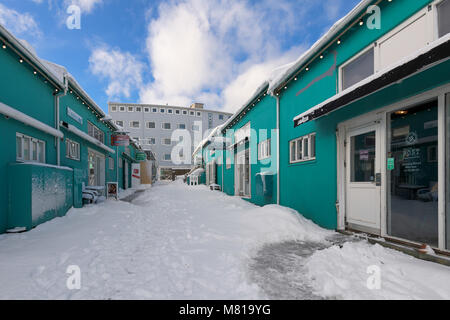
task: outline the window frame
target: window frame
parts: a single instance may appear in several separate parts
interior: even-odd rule
[[[166,146],[171,146],[172,144],[172,139],[170,138],[161,138],[161,145]],[[170,140],[170,143],[166,144],[165,142],[167,142],[164,140]]]
[[[111,112],[117,112],[118,108],[117,110],[117,106],[111,106]]]
[[[76,161],[80,161],[81,155],[81,147],[80,143],[68,138],[66,138],[66,158],[72,160]],[[68,144],[72,144],[71,143],[77,146],[78,153],[77,156],[72,155],[71,153],[72,149],[68,147]]]
[[[132,106],[128,106],[127,108],[127,112],[134,112],[134,107]]]
[[[317,151],[316,147],[317,145],[316,132],[290,140],[289,143],[289,163],[292,164],[302,163],[306,162],[315,161],[317,158]],[[302,148],[301,159],[298,159],[298,142],[302,140]],[[292,154],[292,144],[296,145],[295,146],[294,153],[295,157],[293,161]],[[308,150],[308,155],[309,156],[305,157],[305,149]],[[312,148],[312,141],[314,140],[314,148]],[[314,149],[314,156],[311,156],[312,152]],[[307,138],[308,144],[304,143]],[[306,149],[306,144],[308,148]]]
[[[161,123],[161,126],[162,130],[168,130],[166,131],[171,130],[172,130],[172,127],[170,122],[165,122]],[[165,128],[164,126],[165,124],[169,124],[169,128]]]
[[[152,121],[147,121],[146,124],[146,129],[156,129],[156,122]],[[150,127],[150,124],[153,124],[153,127]]]
[[[373,50],[374,54],[374,59],[373,63],[374,67],[374,71],[372,75],[376,73],[378,71],[377,62],[376,64],[378,53],[377,55],[377,50],[374,42],[372,44],[367,47],[366,47],[357,54],[353,56],[340,66],[338,71],[339,77],[338,84],[339,82],[339,92],[341,92],[349,88],[344,89],[343,87],[344,83],[344,71],[345,67],[346,67],[371,50]],[[355,85],[360,82],[367,78],[365,78],[354,84]]]
[[[140,121],[138,120],[131,120],[129,123],[129,128],[134,129],[140,129]],[[136,123],[139,125],[136,127],[131,124]]]
[[[186,130],[186,124],[185,123],[181,123],[179,124],[178,125],[178,129],[182,130]],[[184,128],[181,128],[181,126],[184,126]]]
[[[260,142],[258,145],[258,160],[263,160],[271,158],[272,154],[271,145],[271,138],[269,138],[265,140]],[[264,150],[264,155],[263,153]]]
[[[16,133],[16,162],[20,162],[40,163],[45,164],[46,162],[46,141],[34,138],[30,136],[17,132]],[[28,152],[29,159],[25,159],[25,146],[24,139],[29,139]],[[17,143],[18,137],[21,141],[21,156],[18,156]],[[36,145],[36,160],[33,159],[33,143],[37,144]],[[40,155],[40,146],[42,146],[42,161],[39,161]]]
[[[88,122],[88,135],[95,139],[103,144],[105,144],[105,133],[101,130],[95,125],[90,121],[86,121]],[[96,131],[102,138],[101,140],[96,137]],[[90,134],[89,129],[90,125],[91,126],[93,130],[92,134]]]

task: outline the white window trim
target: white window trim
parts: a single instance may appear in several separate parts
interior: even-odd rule
[[[73,140],[66,138],[66,158],[77,161],[80,161],[81,155],[81,147],[80,143],[77,142]],[[77,145],[78,151],[78,157],[73,157],[75,156],[70,155],[70,150],[71,149],[67,150],[67,145],[68,143],[72,143],[76,145]]]
[[[174,114],[180,115],[181,114],[181,110],[177,109],[175,109],[174,112]]]
[[[114,158],[110,157],[108,157],[108,162],[109,170],[112,170],[112,172],[115,168],[115,162]],[[112,160],[112,164],[111,166],[111,162]]]
[[[183,110],[182,113],[184,115],[188,115],[190,114],[186,111],[188,110]]]
[[[162,161],[167,162],[171,162],[172,161],[171,156],[172,155],[168,154],[163,154],[162,157]],[[164,157],[167,155],[169,155],[170,156],[170,160],[168,160]]]
[[[172,140],[169,138],[162,138],[161,140],[161,144],[165,146],[171,146],[172,144]],[[170,139],[170,143],[168,144],[165,143],[165,141],[166,139]]]
[[[135,111],[138,112],[142,112],[142,107],[135,107]],[[137,110],[140,109],[139,111]]]
[[[166,113],[166,109],[164,108],[160,108],[160,111],[159,109],[160,113],[165,114]]]
[[[15,140],[14,142],[16,145],[16,161],[21,162],[43,163],[45,164],[46,162],[46,142],[20,133],[16,133],[16,138],[20,138],[22,140],[21,145],[22,149],[21,150],[21,157],[17,157],[17,143]],[[39,161],[39,149],[37,151],[37,160],[33,160],[32,157],[32,142],[36,142],[38,149],[41,142],[43,145],[43,147],[42,162]],[[26,160],[24,157],[24,145],[25,147],[24,141],[23,143],[24,138],[28,138],[30,141],[29,149],[29,153],[30,159]]]
[[[134,111],[134,107],[130,106],[127,107],[127,112],[135,112]],[[131,111],[130,110],[131,108]]]
[[[173,109],[167,109],[167,114],[174,114]]]
[[[161,128],[164,130],[168,130],[166,131],[172,130],[172,124],[170,123],[161,123]],[[170,128],[169,129],[165,128],[164,127],[165,124],[169,124],[170,126]]]
[[[146,138],[147,142],[147,145],[156,145],[156,138]],[[149,142],[153,139],[154,141],[154,143]]]
[[[118,110],[117,106],[111,106],[111,112],[117,112]]]
[[[198,117],[202,117],[202,113],[198,111],[196,113],[197,118]]]
[[[267,159],[271,157],[271,140],[270,138],[260,142],[258,145],[258,160],[263,160]],[[262,153],[263,149],[264,146],[265,148],[265,154]]]
[[[151,108],[151,112],[154,113],[158,113],[158,108]]]
[[[156,129],[156,122],[152,121],[147,121],[146,124],[146,129]],[[149,125],[151,123],[155,124],[154,125],[154,127],[150,128]]]
[[[316,137],[316,133],[312,133],[289,141],[289,163],[291,164],[302,163],[316,160],[316,156],[317,150],[316,148],[317,144],[317,140],[315,139],[316,142],[315,147],[314,153],[314,157],[311,157],[311,141],[312,141],[311,137]],[[308,150],[309,155],[308,157],[304,157],[305,149],[305,143],[302,143],[302,159],[297,159],[293,161],[292,158],[292,151],[291,147],[292,143],[295,143],[295,150],[294,154],[296,159],[298,153],[297,151],[298,143],[296,143],[300,140],[305,140],[303,139],[308,139]]]
[[[150,111],[151,108],[147,107],[144,107],[143,111],[144,109],[144,113],[150,113],[151,109]]]
[[[404,21],[399,25],[389,32],[364,49],[354,56],[349,59],[339,67],[339,76],[338,83],[340,92],[343,91],[343,84],[342,69],[368,51],[373,48],[374,50],[374,74],[378,73],[381,68],[379,59],[380,55],[379,53],[380,47],[378,44],[384,42],[419,18],[421,16],[425,14],[427,15],[427,22],[428,26],[427,30],[428,38],[428,43],[431,43],[439,38],[438,21],[438,16],[437,7],[443,0],[437,0],[432,3],[426,6],[418,12],[408,19]],[[431,6],[431,10],[429,10],[429,6]]]
[[[178,125],[178,129],[185,130],[187,126],[186,125],[185,123],[181,123],[179,124]],[[181,128],[181,125],[184,125],[184,128]]]
[[[136,120],[133,120],[129,122],[129,127],[133,129],[139,129],[140,127],[140,121]],[[132,125],[133,122],[137,122],[138,124],[138,126],[136,127]]]

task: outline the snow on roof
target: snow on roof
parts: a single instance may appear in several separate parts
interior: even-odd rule
[[[197,153],[205,144],[211,141],[212,137],[213,137],[219,133],[224,126],[225,125],[220,125],[213,129],[207,137],[200,142],[198,146],[194,149],[193,155]]]
[[[14,45],[23,55],[33,63],[46,74],[47,74],[54,83],[64,89],[64,83],[59,80],[41,61],[37,55],[34,49],[27,41],[16,38],[14,35],[1,24],[0,25],[0,35],[4,37],[7,41]]]
[[[272,94],[295,72],[305,63],[316,54],[317,51],[335,37],[341,29],[354,19],[366,6],[370,5],[373,0],[363,0],[355,7],[345,16],[339,20],[318,40],[312,45],[310,49],[303,54],[288,68],[278,76],[273,79],[269,83],[269,87],[268,91]]]
[[[195,169],[191,174],[190,172],[189,176],[199,176],[205,172],[206,171],[202,168],[199,168]]]
[[[353,91],[358,88],[363,86],[373,81],[374,80],[382,77],[391,71],[413,60],[421,55],[425,54],[430,51],[442,44],[450,40],[450,34],[446,35],[418,50],[412,54],[389,66],[383,69],[369,77],[342,91],[319,104],[315,106],[293,118],[294,122],[302,118],[316,110],[320,109],[325,105],[340,98],[341,97]]]

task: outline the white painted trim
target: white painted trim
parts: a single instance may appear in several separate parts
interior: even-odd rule
[[[357,54],[349,59],[339,67],[338,72],[338,80],[339,92],[343,91],[343,69],[350,64],[360,57],[368,52],[372,49],[373,49],[374,53],[374,70],[373,74],[377,72],[378,70],[376,62],[377,62],[378,51],[376,48],[374,43],[372,43],[372,44],[362,50]]]
[[[67,124],[67,128],[64,124],[61,123],[61,127],[62,127],[83,139],[91,143],[108,152],[112,154],[115,154],[116,152],[96,139],[92,137],[86,133],[80,130],[74,126],[70,124]]]
[[[0,114],[7,116],[32,127],[46,133],[51,135],[62,139],[64,136],[62,132],[54,128],[47,125],[42,122],[23,113],[7,105],[0,102]]]

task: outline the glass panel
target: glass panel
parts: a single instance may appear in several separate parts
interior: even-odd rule
[[[32,159],[33,161],[37,161],[38,160],[38,156],[37,154],[38,152],[37,147],[37,143],[38,142],[34,141],[32,143]]]
[[[299,140],[297,140],[297,147],[296,152],[297,150],[296,160],[301,160],[303,159],[302,154],[303,150],[302,146],[303,140],[301,139]]]
[[[308,159],[309,157],[309,138],[304,138],[303,142],[304,146],[304,154],[303,152],[304,159]]]
[[[45,150],[44,146],[45,146],[44,142],[39,142],[39,147],[38,158],[38,162],[43,163],[45,162],[44,156],[45,154]]]
[[[23,141],[24,145],[24,160],[29,161],[30,159],[30,138],[24,137]]]
[[[437,100],[405,110],[400,110],[390,115],[391,134],[389,135],[388,154],[391,164],[388,171],[389,204],[388,209],[388,234],[393,236],[431,245],[438,246],[438,160],[436,155],[438,148],[438,115]]]
[[[17,159],[22,159],[23,155],[22,150],[22,137],[17,137],[16,135],[16,155]]]
[[[439,37],[441,37],[445,35],[450,32],[450,0],[447,0],[438,5],[438,19]]]
[[[450,94],[447,94],[446,97],[446,248],[450,251]]]
[[[357,58],[347,65],[342,69],[342,89],[344,90],[359,82],[364,79],[368,77],[374,73],[374,52],[373,48],[368,51]]]
[[[375,166],[376,148],[375,150],[376,142],[376,131],[365,133],[351,138],[351,160],[351,182],[374,182],[375,178]]]
[[[311,158],[315,158],[316,156],[316,136],[314,135],[312,135],[310,139],[311,139]]]
[[[295,142],[291,142],[291,162],[293,162],[297,159],[295,159],[296,152],[295,147],[296,147],[296,143]]]

